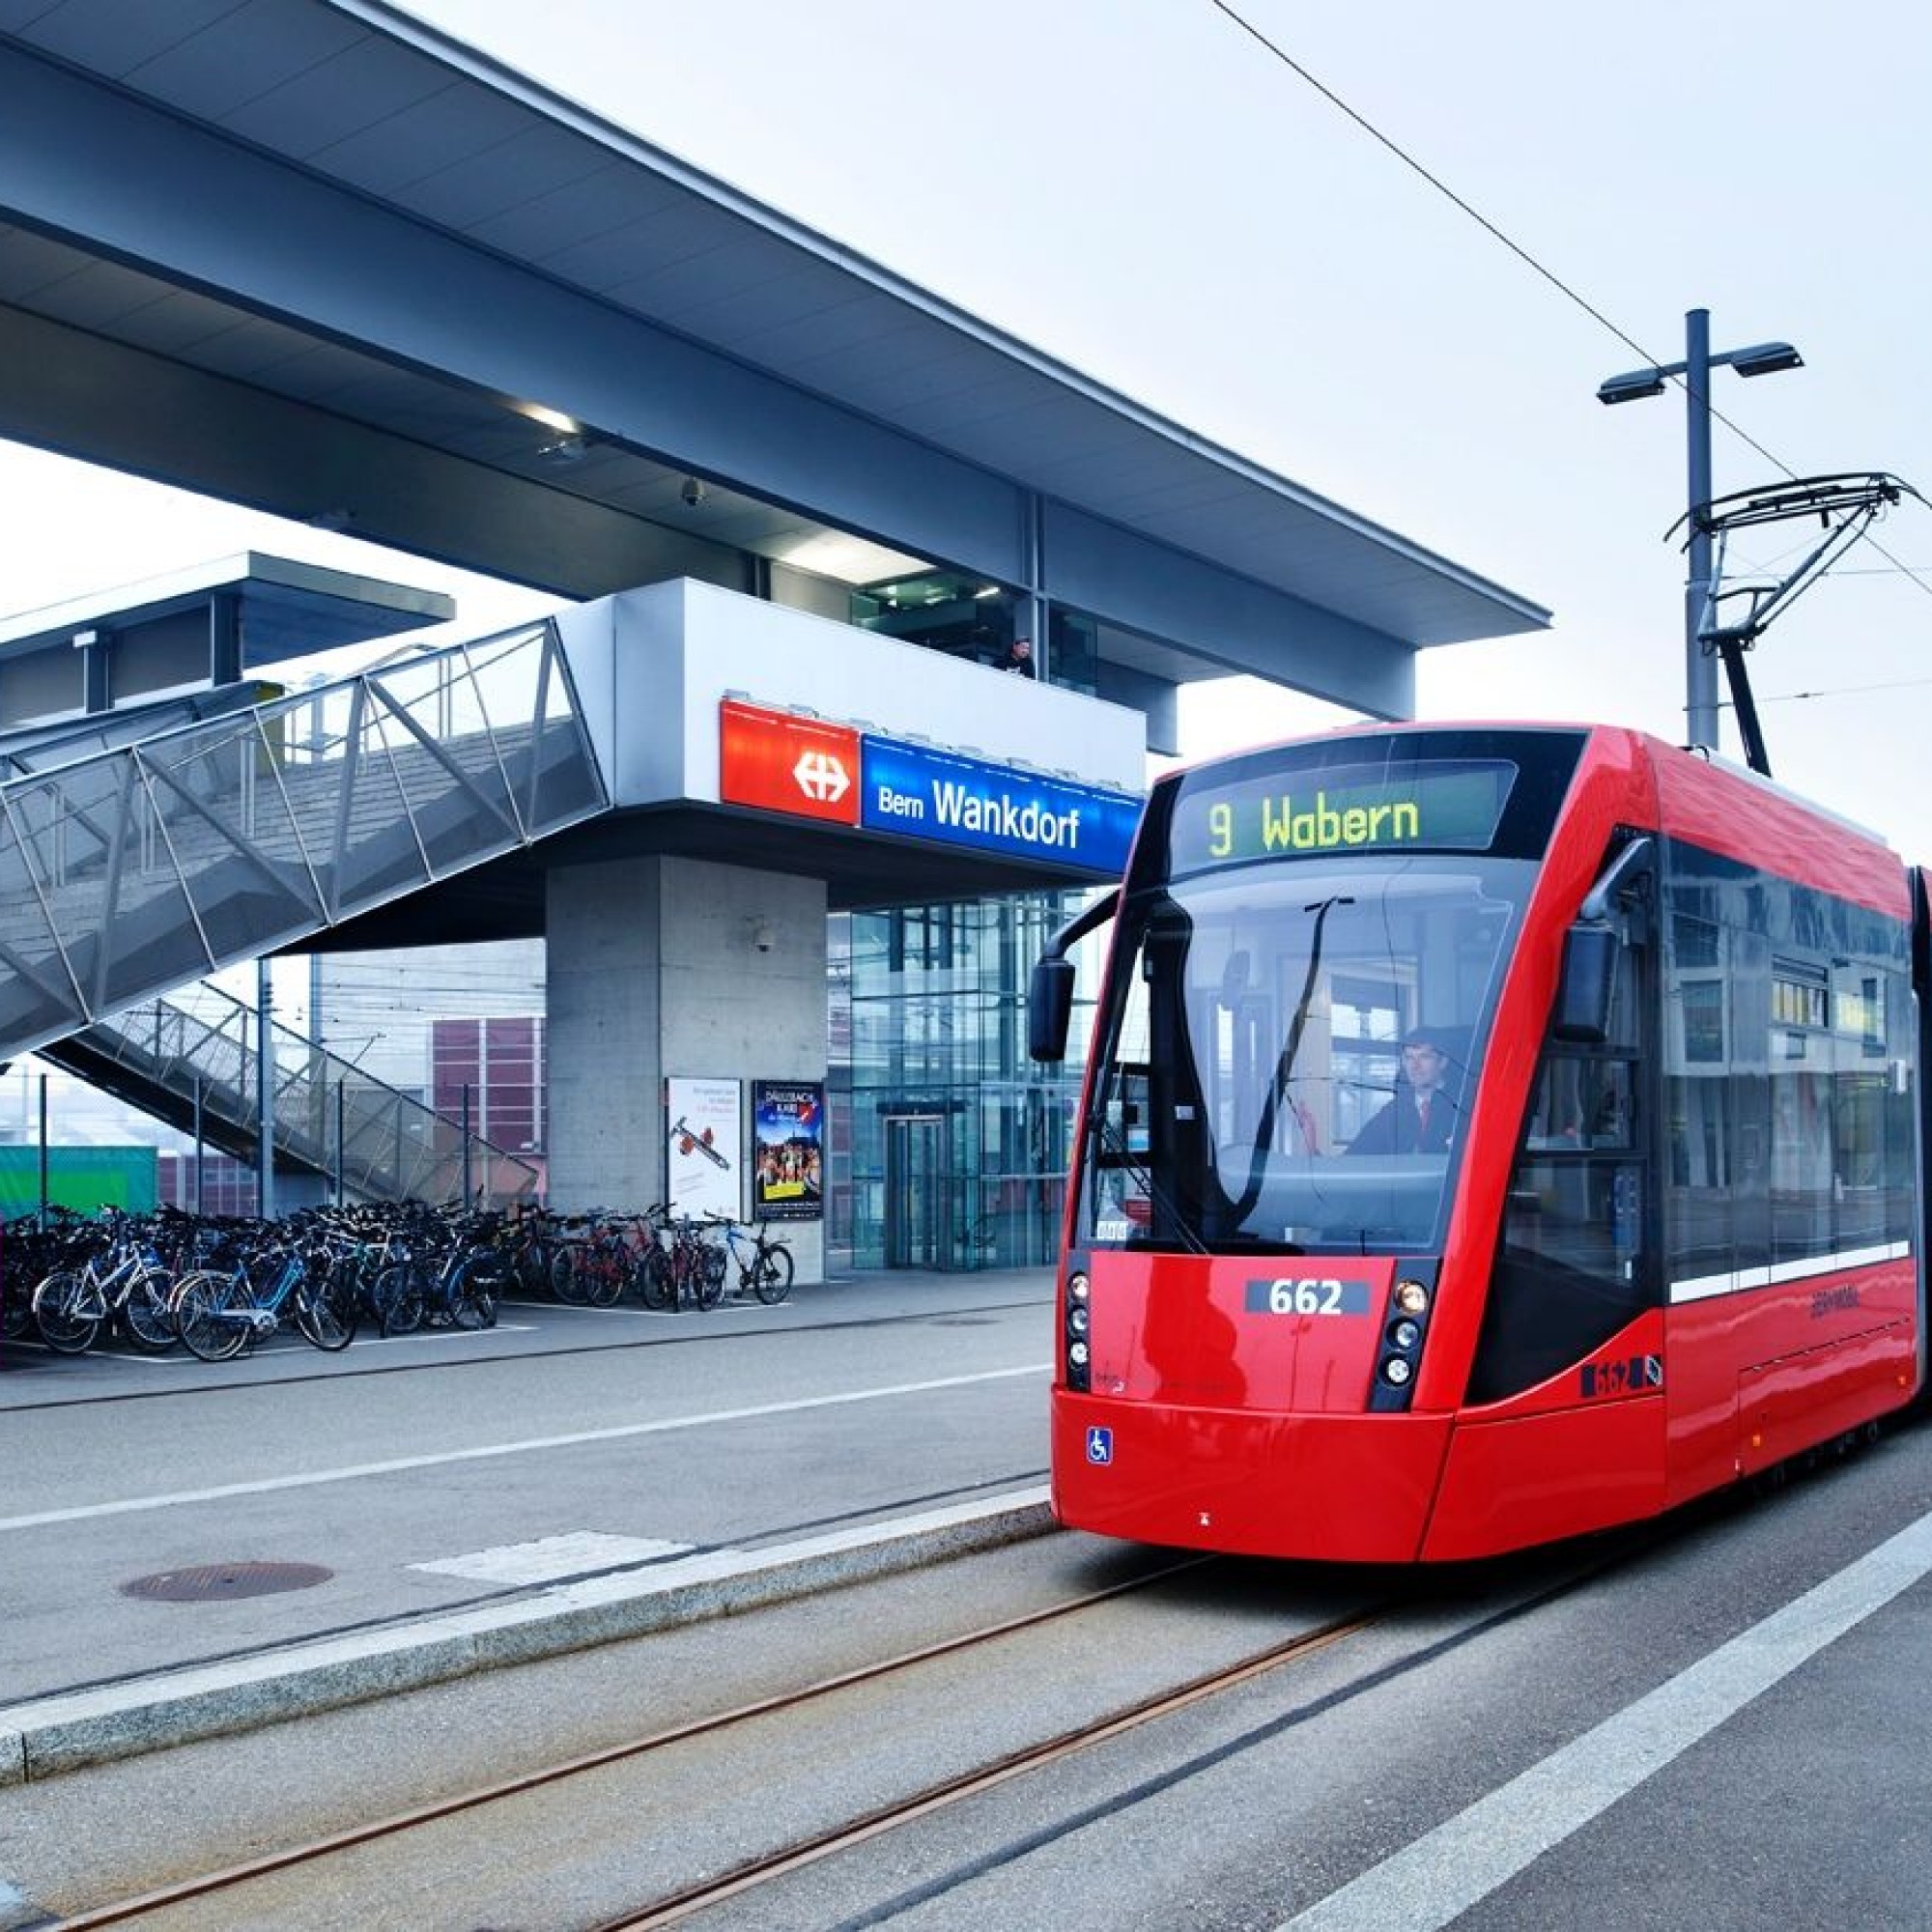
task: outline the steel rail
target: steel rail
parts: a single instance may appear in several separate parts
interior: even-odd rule
[[[317,1863],[364,1845],[401,1837],[431,1825],[755,1719],[805,1706],[822,1698],[1049,1624],[1222,1559],[1202,1555],[1185,1557],[1100,1589],[837,1674],[793,1690],[781,1692],[585,1753],[212,1872],[60,1918],[61,1932],[89,1932],[224,1892],[275,1874]],[[1146,1719],[1138,1708],[1112,1720],[1123,1727]],[[808,1862],[797,1846],[777,1857]],[[668,1921],[624,1918],[618,1924]],[[740,1873],[740,1889],[757,1879]],[[932,1804],[933,1793],[911,1802]]]
[[[1322,1650],[1375,1626],[1388,1612],[1383,1605],[1328,1623],[1263,1652],[1002,1758],[992,1764],[938,1783],[811,1838],[758,1859],[620,1918],[601,1922],[594,1932],[650,1932],[982,1793],[1018,1776],[1042,1769]]]

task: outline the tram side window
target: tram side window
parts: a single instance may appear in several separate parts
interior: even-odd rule
[[[1773,962],[1768,1055],[1771,1142],[1771,1262],[1775,1264],[1830,1254],[1833,1246],[1833,1167],[1832,1041],[1828,1027],[1830,1000],[1825,970],[1780,957]]]
[[[1914,1163],[1911,1086],[1913,1005],[1905,978],[1856,964],[1833,971],[1833,1018],[1835,1247],[1839,1252],[1909,1239],[1913,1217]]]
[[[1150,1152],[1151,1018],[1148,980],[1143,971],[1131,977],[1112,1058],[1100,1071],[1104,1086],[1098,1096],[1088,1212],[1091,1234],[1095,1239],[1123,1241],[1148,1235],[1151,1219],[1147,1169]]]
[[[1838,958],[1828,967],[1782,959],[1774,961],[1769,1043],[1771,1261],[1775,1264],[1827,1258],[1907,1238],[1911,1223],[1910,1045],[1890,1038],[1892,1026],[1909,1033],[1909,998],[1903,979],[1861,962]]]
[[[1764,1041],[1769,1021],[1772,951],[1764,934],[1719,919],[1723,888],[1698,874],[1672,880],[1663,1009],[1664,1121],[1666,1135],[1664,1223],[1667,1277],[1674,1282],[1700,1280],[1766,1262],[1770,1243],[1770,1122]]]
[[[1814,1263],[1911,1237],[1915,1027],[1903,923],[1826,894],[1680,844],[1671,847],[1663,1008],[1666,1267],[1672,1284],[1743,1282],[1769,1265]]]

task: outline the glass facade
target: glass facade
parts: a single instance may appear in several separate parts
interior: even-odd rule
[[[992,668],[1006,668],[1009,646],[1019,633],[1016,600],[1007,587],[943,568],[863,585],[850,594],[850,619],[856,626]],[[1086,612],[1055,605],[1047,612],[1045,638],[1034,639],[1037,675],[1043,681],[1093,696],[1098,688],[1098,620]]]
[[[1015,634],[1012,596],[1001,585],[960,573],[937,568],[860,586],[850,596],[851,620],[858,627],[986,667],[999,668]]]
[[[1056,1252],[1083,1063],[1037,1066],[1026,1054],[1026,987],[1033,964],[1050,936],[1090,895],[1057,892],[835,916],[832,922],[829,1087],[832,1161],[828,1238],[856,1266],[966,1270],[1047,1264]],[[1080,1053],[1090,1028],[1076,1017],[1072,1037]]]

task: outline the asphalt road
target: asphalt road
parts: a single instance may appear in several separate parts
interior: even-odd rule
[[[1071,1636],[987,1658],[937,1684],[874,1693],[644,1789],[609,1822],[573,1812],[582,1858],[553,1864],[496,1833],[447,1855],[498,1889],[461,1899],[425,1865],[393,1873],[355,1923],[565,1928],[586,1923],[652,1860],[665,1869],[938,1762],[969,1761],[1354,1600],[1387,1599],[1380,1620],[1344,1645],[706,1916],[724,1926],[1301,1928],[1656,1926],[1922,1927],[1931,1922],[1922,1845],[1932,1799],[1932,1706],[1921,1670],[1932,1611],[1932,1431],[1913,1426],[1762,1502],[1731,1500],[1630,1537],[1406,1579],[1297,1566],[1212,1565]],[[545,1589],[450,1564],[581,1532],[625,1576],[852,1535],[1026,1492],[1043,1463],[1044,1275],[856,1283],[796,1309],[711,1319],[528,1312],[528,1330],[314,1355],[273,1352],[225,1370],[87,1362],[0,1376],[13,1492],[0,1533],[0,1667],[48,1686],[285,1642],[371,1617],[388,1628]],[[24,1925],[168,1870],[365,1814],[820,1673],[1119,1576],[1134,1551],[1052,1533],[747,1611],[0,1791],[0,1926]],[[332,1571],[312,1588],[228,1602],[167,1604],[124,1596],[125,1581],[161,1567],[273,1558]],[[259,1923],[341,1923],[342,1900],[293,1893]]]

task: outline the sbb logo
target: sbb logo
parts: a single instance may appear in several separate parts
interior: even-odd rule
[[[728,698],[721,703],[720,798],[723,802],[848,826],[858,821],[860,735],[856,729]]]
[[[850,785],[850,779],[843,763],[837,755],[826,752],[808,752],[801,755],[792,771],[799,787],[809,799],[834,803],[843,797]]]

